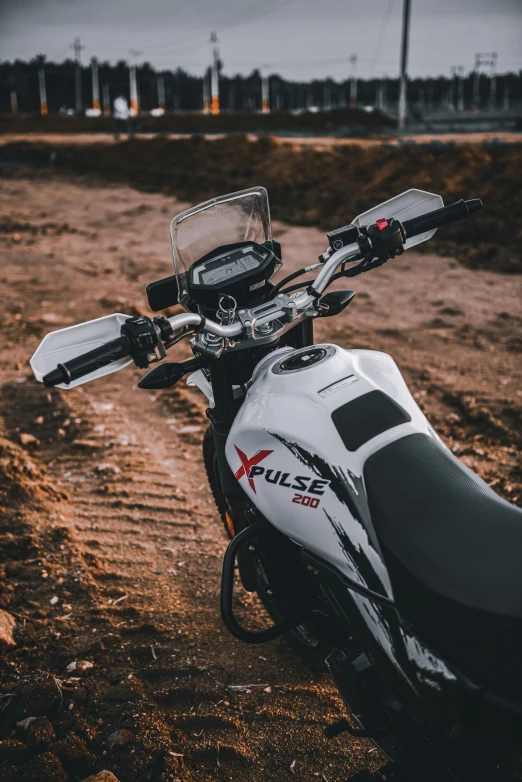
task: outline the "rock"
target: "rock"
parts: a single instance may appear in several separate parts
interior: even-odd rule
[[[120,468],[116,465],[105,462],[107,463],[102,463],[97,466],[96,471],[104,473],[112,472],[113,474],[117,474],[121,472]]]
[[[107,743],[111,751],[116,747],[124,746],[130,742],[132,738],[132,731],[125,729],[115,730],[108,738]]]
[[[104,770],[83,780],[82,782],[119,782],[118,778],[110,771]]]
[[[15,764],[20,764],[24,762],[28,759],[29,753],[28,748],[24,742],[13,739],[0,740],[0,762],[4,761],[8,761]]]
[[[67,777],[60,760],[56,755],[50,752],[46,752],[37,757],[24,768],[23,782],[67,782]]]
[[[50,604],[54,606],[54,605],[58,604],[59,600],[60,599],[56,596],[54,596],[49,600]]]
[[[27,733],[26,740],[27,745],[32,748],[40,748],[56,741],[56,735],[53,727],[49,720],[44,717],[39,717],[32,720]]]
[[[33,716],[32,717],[28,717],[23,720],[19,721],[16,723],[17,727],[20,727],[24,729],[24,730],[28,730],[29,727],[32,722],[38,718]]]
[[[15,233],[12,234],[12,241],[18,243],[21,241],[21,237],[22,238],[20,233],[15,232]]]
[[[16,625],[16,621],[12,615],[0,608],[0,647],[3,646],[10,647],[16,645],[16,643],[13,637],[13,632]]]
[[[39,442],[37,438],[31,434],[29,433],[20,433],[19,437],[22,444],[23,445],[38,444]]]
[[[84,660],[77,660],[79,661],[74,661],[68,664],[65,670],[70,673],[76,671],[83,673],[90,669],[91,669],[95,666],[92,662]]]

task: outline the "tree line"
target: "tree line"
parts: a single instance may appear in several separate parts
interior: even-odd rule
[[[11,92],[15,91],[19,113],[32,113],[40,110],[38,71],[44,68],[48,110],[52,112],[75,107],[75,60],[68,59],[58,63],[49,61],[41,54],[29,60],[0,61],[0,113],[9,113],[11,109]],[[147,112],[158,106],[158,76],[163,78],[166,111],[200,111],[203,106],[203,77],[190,74],[180,67],[174,70],[157,70],[148,62],[136,66],[140,109]],[[317,79],[306,82],[287,80],[274,73],[269,80],[271,109],[290,111],[309,108],[328,109],[348,106],[350,102],[350,80]],[[222,110],[257,111],[261,109],[261,73],[254,69],[250,74],[229,76],[220,72],[220,97]],[[456,78],[439,76],[434,78],[412,79],[408,81],[408,98],[410,106],[427,109],[458,102],[458,87]],[[397,78],[357,79],[357,105],[392,107],[398,102],[399,82]],[[103,85],[108,85],[111,104],[117,95],[129,96],[129,63],[121,59],[118,63],[98,62],[100,99],[103,93]],[[522,72],[498,75],[496,79],[496,107],[502,107],[507,99],[511,105],[522,100]],[[92,81],[91,64],[80,65],[82,101],[83,108],[92,107]],[[483,73],[479,80],[479,105],[486,106],[490,99],[491,79]],[[473,103],[473,88],[474,74],[470,73],[463,78],[463,95],[465,108],[470,108]]]

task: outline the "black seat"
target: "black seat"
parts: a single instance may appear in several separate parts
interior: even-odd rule
[[[425,434],[413,434],[397,440],[370,456],[365,465],[364,474],[372,520],[385,557],[399,610],[430,643],[469,676],[512,695],[516,679],[522,687],[522,510],[506,502],[437,440]]]

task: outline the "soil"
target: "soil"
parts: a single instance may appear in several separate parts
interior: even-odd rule
[[[264,114],[253,112],[223,112],[218,115],[205,115],[199,112],[167,113],[160,117],[143,114],[133,120],[134,129],[138,132],[169,133],[276,132],[280,131],[318,133],[355,132],[366,134],[396,127],[396,121],[379,110],[368,111],[356,109],[338,109],[328,112],[305,112],[298,114],[281,111]],[[46,116],[32,114],[6,115],[0,116],[0,133],[65,133],[69,134],[111,132],[115,126],[112,116],[90,117],[64,116],[52,113]]]
[[[427,141],[421,144],[372,146],[338,144],[320,148],[299,143],[282,143],[269,137],[252,139],[242,135],[208,141],[201,137],[170,139],[160,137],[114,143],[58,144],[19,142],[0,145],[0,163],[6,176],[18,176],[20,167],[29,166],[35,177],[63,171],[64,175],[96,175],[111,183],[126,183],[146,192],[162,192],[192,202],[200,202],[215,195],[261,184],[268,188],[272,210],[293,225],[316,226],[329,230],[344,225],[356,215],[412,187],[442,194],[446,204],[462,198],[483,198],[484,210],[472,220],[463,220],[439,230],[429,249],[455,258],[470,268],[485,268],[507,273],[522,273],[520,249],[522,238],[519,216],[522,211],[522,146],[497,144],[443,144],[439,141]]]
[[[342,737],[327,743],[321,729],[344,714],[342,704],[326,674],[311,674],[281,639],[263,647],[245,647],[226,633],[219,615],[220,565],[227,541],[216,514],[204,476],[200,445],[206,424],[204,399],[187,386],[151,393],[135,387],[141,372],[130,368],[72,391],[47,390],[33,380],[27,361],[47,331],[113,312],[146,313],[145,284],[172,272],[168,232],[170,218],[186,206],[169,194],[148,193],[84,177],[16,176],[0,183],[0,215],[7,228],[0,236],[3,352],[0,357],[0,608],[16,617],[15,646],[0,648],[0,778],[7,782],[80,780],[102,770],[112,771],[121,782],[184,780],[322,780],[340,782],[359,770],[379,765],[378,753],[364,740]],[[521,277],[465,268],[453,259],[413,251],[354,282],[359,296],[341,316],[317,324],[316,340],[383,350],[392,353],[420,405],[454,452],[508,500],[522,505],[522,402]],[[312,262],[325,247],[325,235],[315,227],[295,227],[276,220],[289,217],[278,205],[272,209],[276,237],[283,243],[284,273]],[[245,595],[240,604],[253,627],[269,621],[256,601]],[[187,346],[179,345],[171,359],[188,356]]]

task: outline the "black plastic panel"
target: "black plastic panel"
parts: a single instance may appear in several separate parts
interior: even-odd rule
[[[379,390],[375,390],[361,396],[336,409],[332,414],[332,420],[347,450],[352,452],[374,437],[398,425],[409,422],[411,418],[407,412],[390,397]]]
[[[178,302],[178,287],[176,277],[177,276],[173,275],[151,283],[147,286],[146,290],[149,306],[152,311],[157,312],[177,304]]]

